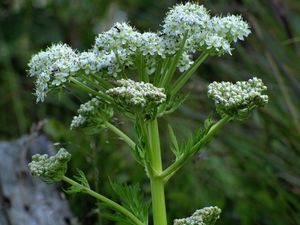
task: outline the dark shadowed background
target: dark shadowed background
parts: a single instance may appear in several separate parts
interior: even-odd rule
[[[205,94],[208,82],[225,80],[232,81],[245,80],[255,75],[263,80],[269,88],[268,93],[271,100],[266,107],[256,112],[245,122],[235,122],[228,125],[207,148],[205,152],[194,158],[167,186],[167,204],[170,220],[190,215],[195,209],[210,205],[216,205],[224,209],[219,224],[231,225],[300,225],[300,63],[300,0],[207,0],[201,2],[214,14],[238,13],[243,15],[250,23],[253,33],[245,42],[236,46],[233,56],[215,57],[208,60],[198,71],[184,91],[191,93],[185,105],[176,112],[165,119],[172,124],[180,137],[185,137],[200,125],[214,107]],[[26,75],[27,64],[31,56],[52,43],[64,42],[80,50],[87,50],[92,46],[96,34],[110,28],[114,22],[124,20],[142,31],[157,30],[168,8],[175,4],[175,0],[156,1],[150,0],[0,0],[0,139],[5,140],[15,139],[30,132],[32,125],[40,121],[46,120],[43,132],[55,143],[67,148],[73,156],[70,168],[70,174],[79,168],[85,171],[94,189],[109,196],[113,195],[107,178],[132,183],[140,182],[143,189],[149,194],[149,188],[142,168],[136,165],[123,143],[106,131],[96,136],[84,136],[78,131],[69,131],[69,124],[77,109],[79,102],[78,98],[64,92],[57,95],[49,95],[45,103],[35,104],[33,80]],[[73,211],[78,217],[82,224],[97,225],[105,225],[109,224],[102,219],[101,212],[93,200],[82,195],[68,196]],[[132,134],[132,125],[116,121],[123,129]],[[160,135],[165,136],[163,145],[167,147],[167,135],[163,128]],[[164,156],[166,160],[172,156],[166,150]]]

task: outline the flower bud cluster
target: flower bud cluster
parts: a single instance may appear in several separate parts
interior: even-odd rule
[[[117,81],[117,84],[119,87],[112,88],[106,91],[107,94],[118,99],[119,101],[125,105],[142,107],[143,108],[153,104],[157,106],[158,105],[166,101],[166,96],[163,88],[158,88],[151,84],[152,83],[136,82],[135,81],[128,79],[122,79]]]
[[[32,160],[28,165],[30,171],[33,176],[36,176],[41,177],[46,181],[50,183],[56,182],[61,180],[65,174],[67,169],[67,164],[71,158],[71,154],[70,154],[63,148],[61,148],[56,155],[50,157],[46,154],[42,155],[38,154],[32,156]]]
[[[66,44],[59,44],[50,46],[46,51],[42,51],[34,56],[29,63],[29,72],[30,76],[37,77],[36,82],[36,91],[37,101],[43,101],[49,88],[59,86],[66,82],[67,82],[69,76],[73,74],[79,70],[78,60],[76,52]]]
[[[93,124],[96,125],[100,125],[102,124],[113,116],[113,111],[111,107],[107,104],[103,102],[98,98],[92,98],[92,99],[85,103],[80,105],[79,109],[77,110],[78,114],[77,116],[74,116],[69,129],[73,129],[81,127],[84,125],[89,125]]]
[[[268,96],[262,93],[268,89],[263,83],[261,79],[255,77],[246,81],[240,81],[235,84],[228,82],[215,82],[211,83],[208,87],[208,95],[215,103],[218,112],[222,115],[239,116],[239,114],[244,112],[246,114],[256,107],[265,105],[268,101]]]
[[[230,43],[233,41],[242,40],[250,34],[249,25],[243,20],[241,16],[213,17],[210,16],[206,8],[201,5],[189,2],[185,4],[179,4],[172,8],[167,14],[162,26],[163,28],[163,32],[166,36],[165,40],[166,44],[165,45],[169,53],[173,54],[178,50],[182,37],[187,34],[187,38],[185,47],[188,52],[203,51],[209,50],[210,54],[214,54],[221,55],[227,53],[231,54],[231,50]]]
[[[217,207],[205,207],[205,208],[195,211],[192,216],[188,217],[189,218],[178,219],[174,220],[174,225],[214,225],[215,223],[219,218],[221,211],[222,210]]]

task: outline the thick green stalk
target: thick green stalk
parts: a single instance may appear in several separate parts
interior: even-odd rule
[[[195,144],[189,152],[188,154],[184,154],[178,158],[175,162],[163,171],[158,177],[163,178],[161,179],[167,180],[173,176],[186,162],[189,158],[201,149],[215,134],[218,130],[224,126],[227,122],[231,120],[231,117],[227,116],[218,121],[217,123],[212,126],[208,132],[199,142]]]
[[[129,211],[125,208],[117,203],[98,193],[94,191],[89,188],[84,186],[77,182],[65,176],[63,177],[63,181],[64,181],[74,186],[79,187],[83,190],[83,192],[97,199],[102,202],[103,202],[109,206],[113,209],[128,217],[130,219],[137,225],[145,225],[136,217]]]
[[[165,201],[164,186],[164,180],[156,176],[150,176],[151,184],[152,206],[153,213],[153,217],[154,225],[167,225],[167,221]],[[155,173],[162,173],[162,164],[160,144],[158,126],[157,119],[153,119],[155,120],[149,122],[148,127],[149,144],[150,162],[152,168]]]

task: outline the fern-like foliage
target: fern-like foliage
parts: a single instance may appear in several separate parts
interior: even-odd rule
[[[177,139],[177,138],[173,129],[171,125],[169,123],[168,128],[169,134],[171,142],[171,146],[170,147],[172,151],[176,157],[177,159],[181,154],[181,153]]]
[[[80,192],[84,192],[84,188],[86,188],[90,189],[90,186],[86,177],[83,171],[77,169],[77,175],[74,176],[74,180],[75,180],[81,185],[74,185],[70,186],[67,190],[65,190],[66,193],[71,194]]]
[[[147,225],[148,223],[148,210],[150,203],[145,200],[140,188],[137,184],[130,186],[124,184],[116,183],[111,182],[111,185],[114,191],[117,195],[121,201],[121,205],[129,211],[139,219],[143,224]],[[113,220],[125,225],[136,225],[130,219],[123,215],[119,213],[109,211],[105,204],[101,204],[100,207],[106,210],[103,212],[102,210],[101,215],[111,220]]]
[[[201,147],[209,142],[209,140],[204,141],[203,143],[203,139],[209,131],[212,126],[214,125],[214,122],[211,115],[204,122],[204,123],[203,127],[199,129],[184,142],[179,145],[179,148],[176,140],[176,142],[175,143],[176,138],[173,131],[170,132],[170,128],[169,127],[169,131],[172,141],[172,145],[174,145],[178,147],[173,147],[172,150],[177,158],[180,156],[185,155],[190,155],[195,153],[201,149],[199,148],[195,149],[195,146],[201,142],[202,140],[201,146],[198,147]]]

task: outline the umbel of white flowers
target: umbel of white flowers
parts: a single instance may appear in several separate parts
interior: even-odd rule
[[[178,219],[174,220],[174,225],[214,225],[215,223],[219,218],[221,211],[221,209],[217,207],[205,207],[205,208],[195,211],[192,216],[188,217],[189,218]]]
[[[67,164],[71,158],[71,154],[70,154],[63,148],[61,148],[57,153],[56,155],[50,157],[46,154],[42,155],[38,154],[32,156],[32,160],[28,165],[30,171],[33,176],[37,176],[42,178],[43,179],[47,182],[51,183],[56,182],[61,180],[65,174],[67,170]]]
[[[70,78],[74,77],[79,80],[84,80],[92,76],[96,76],[108,79],[112,79],[117,78],[121,73],[123,77],[125,70],[135,71],[139,71],[144,68],[148,75],[155,73],[159,63],[167,57],[173,57],[179,49],[183,39],[186,39],[177,66],[180,72],[188,70],[193,63],[192,54],[196,52],[204,53],[210,55],[216,55],[231,54],[232,48],[231,43],[240,40],[244,40],[250,33],[249,25],[239,16],[232,15],[223,17],[215,16],[211,16],[207,10],[201,5],[189,2],[185,4],[179,4],[173,7],[167,14],[161,26],[162,30],[156,32],[147,32],[141,33],[132,27],[127,23],[116,23],[109,31],[99,34],[96,38],[95,43],[89,51],[83,52],[79,52],[74,50],[65,44],[56,44],[33,56],[29,64],[29,72],[30,76],[36,77],[36,91],[37,101],[44,101],[47,93],[53,89],[65,85],[70,82]]]
[[[239,81],[235,84],[228,82],[215,82],[211,83],[208,87],[208,95],[214,102],[216,106],[217,111],[223,116],[227,115],[233,117],[237,119],[242,119],[248,115],[253,109],[260,106],[264,106],[268,101],[268,96],[262,93],[268,89],[263,83],[261,79],[255,77],[246,81]]]
[[[48,90],[60,86],[64,83],[68,81],[68,77],[78,71],[79,67],[77,53],[65,44],[58,44],[52,46],[46,50],[34,55],[29,63],[29,72],[30,76],[36,77],[36,91],[37,101],[44,101],[44,99]]]

